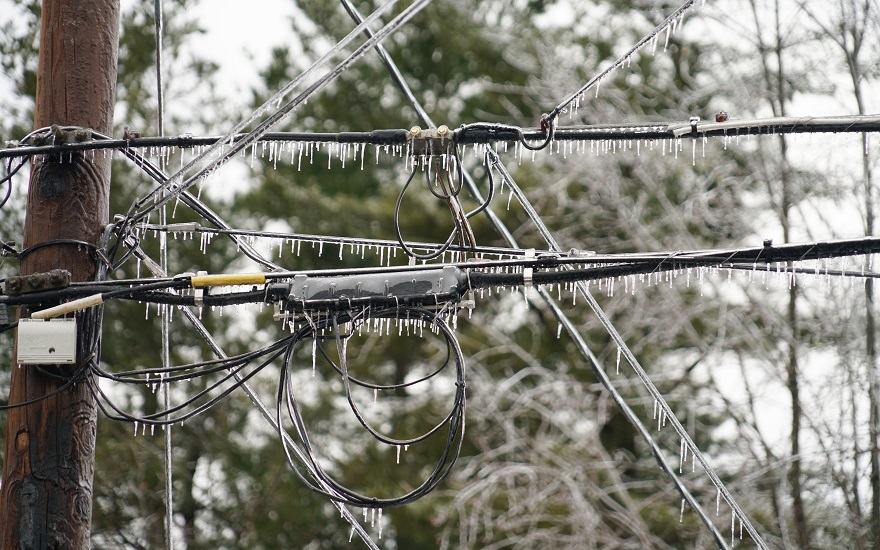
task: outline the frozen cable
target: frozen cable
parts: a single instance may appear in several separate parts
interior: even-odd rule
[[[546,119],[551,120],[555,119],[574,101],[582,94],[617,68],[623,66],[631,57],[636,52],[651,41],[656,39],[660,32],[672,25],[674,27],[675,21],[680,18],[689,10],[693,7],[697,0],[687,0],[676,10],[650,32],[641,39],[631,48],[625,53],[614,61],[612,64],[590,80],[580,88],[566,98],[546,116]]]

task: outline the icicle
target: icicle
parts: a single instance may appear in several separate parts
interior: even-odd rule
[[[618,376],[620,373],[621,350],[619,346],[617,350],[616,365],[616,372]]]
[[[736,518],[735,516],[735,512],[732,508],[731,511],[731,546],[734,546],[735,532],[735,522]]]
[[[313,335],[312,356],[312,377],[315,377],[316,373],[316,367],[317,345],[317,335]]]
[[[400,462],[400,457],[401,447],[402,446],[398,445],[396,447],[396,463],[399,464]]]
[[[683,470],[683,465],[685,458],[685,442],[684,438],[681,438],[680,447],[680,456],[679,473],[681,474]]]
[[[680,519],[680,523],[683,523],[683,516],[685,505],[685,500],[686,499],[682,498],[681,505]]]

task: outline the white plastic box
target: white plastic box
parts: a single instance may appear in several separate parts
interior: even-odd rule
[[[76,362],[76,319],[60,319],[44,320],[20,319],[18,326],[17,354],[16,363],[21,364],[71,364]]]

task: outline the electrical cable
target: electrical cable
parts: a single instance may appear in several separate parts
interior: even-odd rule
[[[728,548],[725,539],[694,497],[668,464],[659,447],[639,418],[616,389],[596,356],[591,351],[578,330],[558,304],[544,289],[539,287],[538,292],[574,340],[579,350],[587,359],[591,367],[618,407],[647,443],[661,468],[696,512],[720,548],[724,550]],[[434,126],[428,115],[403,78],[400,72],[385,50],[379,45],[376,49],[397,87],[427,125]],[[470,194],[478,202],[485,202],[488,206],[484,210],[491,224],[506,242],[509,247],[519,248],[515,238],[503,222],[488,205],[487,201],[482,201],[482,194],[473,179],[465,172],[465,183]],[[355,21],[363,19],[351,5],[349,0],[341,0]]]
[[[832,133],[874,133],[880,131],[880,114],[861,115],[780,117],[749,119],[732,118],[724,122],[704,121],[650,121],[630,123],[559,126],[557,120],[553,126],[553,141],[560,142],[656,141],[677,139],[688,136],[733,138],[762,135]],[[40,155],[60,155],[80,151],[103,150],[131,150],[176,147],[186,149],[216,144],[224,136],[195,136],[185,134],[180,136],[146,137],[127,139],[109,137],[87,141],[52,145],[22,146],[0,149],[0,158],[16,158]],[[360,132],[267,132],[251,143],[260,142],[294,143],[342,145],[407,146],[409,131],[404,129],[383,129]],[[464,124],[453,132],[455,144],[527,143],[547,140],[547,130],[483,122]],[[229,141],[235,144],[249,134],[235,134]],[[77,127],[64,127],[68,131],[85,129]],[[532,146],[525,149],[537,150],[544,147]]]
[[[297,453],[301,452],[285,430],[280,429],[276,418],[258,395],[238,373],[234,373],[234,378],[240,383],[239,387],[242,389],[263,417],[276,432],[280,433],[283,441],[290,446],[301,462],[305,464],[307,462],[304,456]],[[190,309],[185,308],[181,310],[185,318],[195,329],[218,359],[225,359],[226,355],[196,315]],[[352,525],[353,531],[357,533],[371,550],[380,550],[360,523],[346,507],[335,500],[331,500],[332,504],[338,509],[342,517]],[[167,273],[155,262],[138,247],[133,252],[141,259],[154,276],[161,278],[167,277]],[[320,480],[316,473],[308,472],[325,491],[333,491],[331,487]]]
[[[448,430],[445,446],[434,469],[418,487],[399,497],[381,499],[362,495],[342,485],[326,473],[314,451],[292,387],[289,371],[295,344],[292,343],[282,362],[281,381],[279,385],[276,408],[276,415],[280,431],[282,425],[282,410],[286,411],[297,435],[298,443],[289,446],[286,439],[283,446],[290,467],[310,489],[336,501],[363,508],[388,508],[409,503],[427,494],[448,476],[460,452],[463,439],[465,411],[465,389],[463,356],[454,335],[436,313],[416,308],[409,310],[410,318],[429,321],[450,344],[456,364],[456,396],[453,403],[453,413],[447,422]],[[299,340],[315,336],[321,331],[349,322],[353,318],[345,312],[328,317],[320,318],[304,325],[296,332]],[[307,468],[334,490],[328,491],[309,482],[301,473],[291,454],[292,450],[298,450],[300,455],[305,457]],[[395,308],[388,310],[371,311],[370,316],[398,318],[402,309]],[[341,357],[345,358],[343,339],[337,338],[337,344]],[[347,369],[341,359],[343,373]]]
[[[353,326],[348,336],[342,336],[339,331],[337,316],[332,316],[333,326],[339,359],[339,371],[342,377],[346,396],[350,408],[361,425],[377,440],[388,445],[411,445],[424,441],[450,422],[456,413],[456,407],[452,408],[446,417],[439,422],[432,428],[417,437],[408,439],[396,439],[383,435],[370,425],[361,412],[352,395],[351,388],[351,379],[348,372],[346,346],[354,330]],[[366,317],[366,311],[357,316],[348,322],[363,322]],[[442,372],[448,364],[449,355],[446,360],[436,372]],[[395,312],[398,316],[398,323],[401,310],[396,308]],[[447,349],[451,348],[449,338],[446,342]],[[408,309],[403,309],[408,315],[412,312]],[[459,381],[464,382],[463,372]],[[397,389],[393,385],[390,389]]]
[[[150,231],[176,233],[197,233],[205,235],[233,235],[272,239],[283,241],[291,241],[291,253],[296,244],[302,242],[308,243],[351,247],[352,253],[363,250],[392,248],[399,249],[399,241],[395,240],[339,236],[240,229],[217,229],[200,226],[196,221],[167,225],[149,224],[138,224],[132,229],[146,232]],[[453,243],[446,249],[450,252],[466,252],[481,256],[494,255],[499,257],[504,256],[516,257],[525,254],[525,250],[512,249],[503,247],[477,246],[464,247]],[[404,241],[410,249],[433,251],[443,246],[442,244],[419,241]],[[471,213],[471,217],[482,210],[478,209]],[[382,259],[386,258],[383,250]]]
[[[633,55],[644,46],[650,42],[655,41],[663,30],[674,30],[676,20],[681,20],[686,12],[692,8],[697,0],[687,0],[676,10],[625,53],[619,57],[608,67],[592,78],[579,89],[564,99],[551,111],[546,116],[546,120],[554,120],[573,102],[594,85],[598,83],[614,70],[627,64]]]
[[[67,377],[65,383],[54,390],[42,396],[25,401],[9,405],[0,405],[0,411],[5,411],[38,403],[46,400],[67,390],[80,381],[77,377]]]
[[[425,254],[419,254],[407,244],[402,235],[399,218],[400,211],[403,198],[415,175],[415,170],[411,173],[398,195],[395,205],[393,219],[397,243],[407,256],[415,260],[429,261],[441,256],[450,250],[457,235],[459,241],[459,252],[477,254],[478,249],[474,235],[468,220],[485,209],[494,196],[494,180],[489,176],[489,191],[488,198],[480,203],[473,211],[464,214],[461,203],[457,198],[464,186],[465,173],[458,158],[457,150],[453,149],[450,159],[446,159],[447,167],[441,172],[440,166],[435,164],[437,180],[441,188],[441,192],[435,191],[432,186],[430,177],[432,173],[430,167],[426,172],[426,182],[429,190],[435,197],[446,201],[452,215],[455,227],[445,242],[433,251]],[[448,177],[450,172],[457,169],[459,181],[457,187],[449,180],[444,181],[444,177]]]
[[[14,158],[10,158],[5,164],[6,174],[3,178],[0,178],[0,185],[6,183],[6,191],[2,200],[0,200],[0,210],[4,206],[9,199],[11,195],[13,185],[12,182],[12,177],[27,163],[27,157],[22,157],[18,164],[13,168],[12,166]]]

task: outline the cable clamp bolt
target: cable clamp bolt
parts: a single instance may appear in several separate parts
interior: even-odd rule
[[[417,157],[438,157],[452,154],[454,149],[453,134],[446,125],[442,125],[437,128],[422,129],[417,126],[413,126],[407,134],[407,141],[410,146],[410,156]]]

